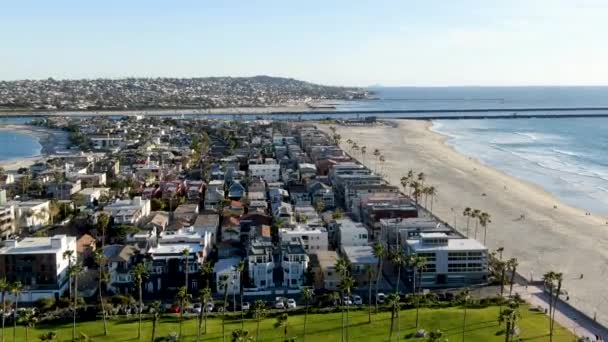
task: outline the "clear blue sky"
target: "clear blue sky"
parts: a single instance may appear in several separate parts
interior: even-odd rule
[[[264,74],[291,77],[328,84],[359,85],[588,85],[608,84],[608,0],[436,0],[262,1],[174,1],[136,0],[0,1],[0,79],[47,78],[76,78],[150,76],[192,77],[197,76],[235,76]]]

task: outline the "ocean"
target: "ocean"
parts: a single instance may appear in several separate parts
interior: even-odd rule
[[[608,150],[608,118],[589,118],[539,119],[526,119],[440,120],[433,121],[433,130],[449,137],[447,142],[459,152],[513,176],[540,186],[566,203],[590,212],[608,215],[608,161],[605,157]],[[359,101],[342,108],[359,110],[372,109],[401,109],[405,110],[424,109],[479,109],[552,108],[608,107],[608,87],[445,87],[421,88],[402,87],[398,88],[376,88],[378,100]]]
[[[1,130],[0,133],[0,161],[5,161],[15,159],[40,155],[42,147],[37,138],[27,134],[18,132]]]

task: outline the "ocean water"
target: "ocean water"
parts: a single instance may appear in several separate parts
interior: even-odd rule
[[[0,161],[3,161],[15,159],[40,155],[42,147],[37,138],[27,134],[17,132],[0,130]]]
[[[608,150],[608,118],[569,118],[567,119],[495,119],[473,120],[434,120],[433,130],[449,137],[447,143],[451,145],[459,152],[475,158],[485,164],[496,168],[513,176],[539,185],[566,203],[584,210],[608,216],[608,159],[606,158]]]

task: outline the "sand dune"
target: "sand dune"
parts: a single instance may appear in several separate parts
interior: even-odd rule
[[[516,179],[490,167],[485,166],[473,159],[458,153],[444,143],[445,137],[429,130],[430,123],[421,121],[397,121],[399,126],[354,127],[336,126],[342,137],[342,147],[347,150],[346,140],[351,139],[367,147],[366,164],[373,169],[375,164],[372,154],[374,149],[378,147],[386,159],[384,170],[390,182],[399,186],[399,180],[410,169],[427,174],[427,183],[436,186],[438,194],[433,211],[444,220],[457,226],[461,232],[465,230],[466,221],[461,212],[467,206],[491,213],[492,221],[488,229],[487,244],[491,249],[505,247],[504,257],[518,257],[520,274],[539,280],[546,271],[552,270],[564,273],[564,287],[570,295],[570,303],[592,317],[596,315],[599,322],[608,325],[608,299],[605,282],[608,278],[608,227],[605,218],[585,215],[584,211],[568,206],[535,185]],[[478,240],[483,241],[483,234],[478,234]],[[322,129],[328,130],[327,126],[320,125]]]

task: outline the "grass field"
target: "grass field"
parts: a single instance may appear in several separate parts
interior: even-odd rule
[[[390,322],[390,313],[384,312],[372,316],[372,323],[368,324],[367,310],[349,312],[349,341],[387,341]],[[501,329],[497,324],[498,306],[479,309],[468,309],[465,341],[504,341],[504,335],[499,333]],[[109,327],[109,336],[103,336],[103,321],[84,322],[77,325],[77,334],[82,331],[94,341],[99,342],[137,341],[137,320],[132,315],[132,319],[111,319]],[[462,341],[462,308],[448,308],[444,309],[420,309],[420,327],[428,330],[441,329],[450,341]],[[341,341],[341,313],[328,313],[326,314],[309,314],[308,319],[306,340],[316,342]],[[543,314],[530,311],[526,306],[520,307],[521,319],[519,323],[521,341],[548,341],[548,318]],[[42,332],[55,331],[58,335],[59,341],[69,341],[71,337],[71,324],[55,326],[39,326],[29,331],[29,341],[37,341]],[[282,341],[284,329],[273,327],[277,319],[269,318],[260,323],[260,341]],[[415,330],[415,310],[403,310],[401,314],[401,339],[412,341],[425,341],[410,336]],[[303,327],[304,315],[289,316],[288,337],[294,337],[298,341],[303,341]],[[163,316],[157,330],[157,336],[165,336],[172,332],[178,332],[178,324],[174,314]],[[222,327],[220,318],[209,319],[208,333],[201,338],[205,341],[222,341],[221,331]],[[183,341],[196,341],[196,319],[189,319],[183,325],[184,337]],[[556,327],[554,342],[573,341],[575,337],[564,328]],[[241,326],[240,320],[232,320],[226,322],[226,341],[231,341],[231,332]],[[143,332],[142,341],[151,341],[152,322],[146,319],[143,323]],[[246,320],[244,325],[255,341],[256,325],[254,320]],[[16,341],[25,341],[25,332],[23,327],[18,327]],[[12,325],[5,329],[6,341],[14,342],[12,338]],[[393,340],[397,339],[396,322]]]

